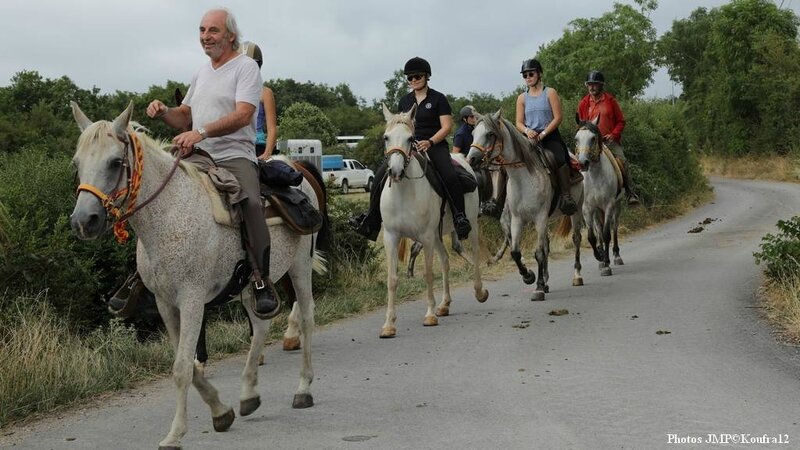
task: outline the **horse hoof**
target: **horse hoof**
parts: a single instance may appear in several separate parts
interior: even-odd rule
[[[381,331],[379,337],[383,339],[384,338],[394,338],[396,335],[396,328],[394,327],[384,327]]]
[[[575,286],[583,286],[584,284],[583,277],[573,278],[572,285]]]
[[[536,280],[536,276],[532,271],[528,271],[527,275],[523,276],[523,282],[528,285],[533,284]]]
[[[159,445],[159,450],[180,450],[183,448],[180,446],[163,446]]]
[[[435,314],[440,317],[444,317],[449,315],[449,307],[445,306],[442,306],[437,308]]]
[[[235,413],[231,407],[228,412],[218,417],[213,417],[213,426],[215,431],[219,432],[223,432],[228,430],[234,421],[235,417]]]
[[[605,267],[601,269],[600,274],[602,276],[610,276],[612,275],[612,271],[610,267]]]
[[[438,324],[438,320],[436,316],[426,316],[423,321],[423,325],[426,326],[437,326]]]
[[[601,261],[598,265],[598,268],[602,270],[603,269],[609,266],[607,265],[609,264],[605,264],[607,263]]]
[[[195,360],[194,362],[194,366],[197,372],[201,377],[205,377],[205,373],[206,363]]]
[[[311,394],[294,394],[293,400],[292,407],[296,409],[302,409],[311,407],[314,405],[313,398]]]
[[[284,338],[283,343],[283,351],[290,351],[299,350],[301,347],[301,343],[299,337],[293,337],[289,338]]]
[[[259,355],[258,364],[259,366],[263,366],[265,363],[265,356],[263,353]]]
[[[260,407],[261,403],[260,396],[240,401],[240,416],[247,416],[251,414]]]
[[[545,293],[549,293],[549,285],[545,285],[543,289],[544,294]]]
[[[487,289],[483,289],[477,296],[476,294],[476,300],[480,303],[485,303],[489,296],[489,293]]]
[[[614,261],[615,265],[624,265],[624,263],[621,257],[616,257]]]
[[[531,297],[531,301],[544,301],[545,299],[545,292],[541,291],[535,291]]]

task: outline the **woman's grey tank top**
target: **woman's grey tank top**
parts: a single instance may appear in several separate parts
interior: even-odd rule
[[[525,126],[540,133],[554,118],[552,110],[548,100],[547,89],[545,86],[542,92],[539,96],[533,96],[525,92]]]

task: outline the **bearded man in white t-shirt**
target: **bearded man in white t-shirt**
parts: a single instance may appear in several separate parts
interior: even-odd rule
[[[237,178],[247,199],[241,202],[245,229],[252,262],[255,266],[253,271],[256,315],[264,319],[273,317],[280,311],[280,302],[269,277],[270,253],[269,233],[263,214],[255,149],[256,109],[260,101],[263,83],[257,62],[239,52],[240,34],[233,15],[227,9],[212,9],[203,16],[199,28],[200,42],[209,60],[195,75],[181,106],[169,108],[158,100],[151,101],[146,114],[152,118],[160,118],[170,126],[179,130],[193,128],[174,137],[173,142],[184,153],[198,147],[210,154],[217,165],[228,170]]]

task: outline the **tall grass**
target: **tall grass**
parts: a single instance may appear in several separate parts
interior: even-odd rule
[[[795,182],[800,181],[800,158],[794,154],[787,155],[754,155],[732,156],[704,155],[699,158],[703,172],[708,175],[745,179],[756,179]]]

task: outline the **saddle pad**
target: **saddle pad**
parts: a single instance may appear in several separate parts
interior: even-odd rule
[[[622,166],[622,162],[617,159],[606,145],[603,145],[603,153],[608,157],[611,162],[617,176],[618,186],[618,190],[621,190],[623,186],[623,177],[622,172],[623,168]]]
[[[234,220],[232,211],[229,205],[223,200],[223,196],[217,189],[208,175],[202,174],[200,177],[201,183],[205,189],[210,199],[212,212],[215,222],[221,225],[236,228],[238,227],[239,222]],[[267,200],[265,210],[265,216],[268,226],[276,226],[284,223],[283,219],[273,210],[268,216],[269,204]]]

